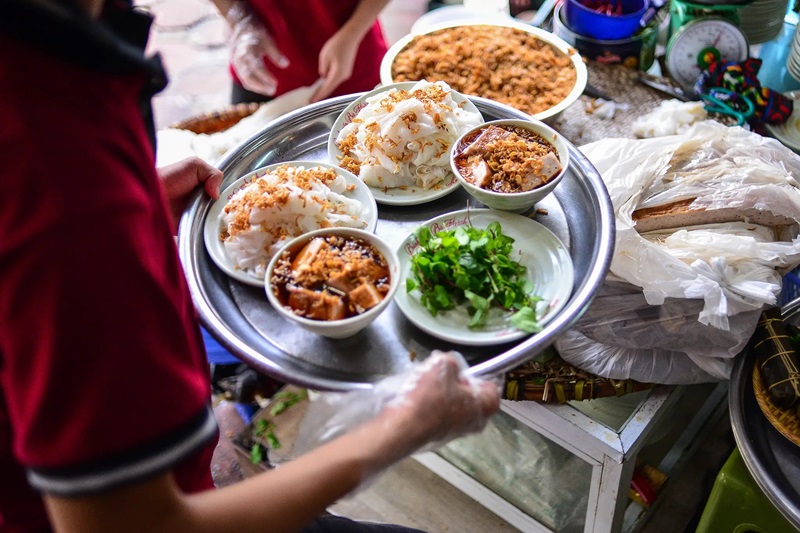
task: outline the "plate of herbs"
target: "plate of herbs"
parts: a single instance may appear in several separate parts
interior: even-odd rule
[[[432,336],[458,344],[478,346],[499,344],[516,340],[536,333],[564,307],[572,294],[574,279],[574,268],[567,248],[549,229],[528,217],[512,213],[488,209],[466,209],[437,217],[422,224],[404,240],[398,250],[403,283],[395,298],[402,313],[416,326]]]

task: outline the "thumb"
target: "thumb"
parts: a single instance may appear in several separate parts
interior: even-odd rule
[[[326,98],[331,95],[338,84],[335,79],[329,78],[322,78],[323,82],[316,90],[313,94],[311,98],[310,102],[313,103],[320,101]]]

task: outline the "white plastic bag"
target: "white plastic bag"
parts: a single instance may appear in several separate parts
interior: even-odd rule
[[[736,127],[727,127],[712,120],[696,124],[684,134],[645,140],[614,139],[599,141],[580,148],[600,173],[607,187],[616,213],[616,234],[615,251],[610,270],[612,276],[641,287],[648,303],[656,306],[668,298],[702,299],[705,304],[699,315],[700,322],[724,330],[729,329],[728,318],[736,314],[776,304],[781,282],[778,268],[787,270],[800,263],[800,238],[789,242],[773,242],[770,234],[760,231],[751,224],[738,223],[690,228],[676,232],[644,237],[635,230],[632,213],[637,209],[695,197],[694,204],[709,209],[720,207],[755,207],[800,221],[800,186],[796,179],[800,174],[800,158],[778,142]]]
[[[645,383],[690,384],[724,380],[729,377],[734,358],[744,347],[753,333],[760,311],[751,311],[730,317],[728,331],[699,323],[698,316],[704,305],[702,299],[681,299],[669,298],[659,305],[648,304],[640,288],[629,284],[606,280],[587,311],[575,325],[555,342],[555,346],[562,358],[585,371],[611,379],[632,379]]]
[[[557,340],[555,346],[565,360],[585,370],[607,378],[630,379],[653,383],[685,384],[728,379],[733,359],[749,341],[763,306],[775,305],[781,289],[781,273],[800,264],[800,238],[776,242],[773,230],[741,221],[638,234],[631,214],[638,209],[694,198],[694,205],[712,209],[720,207],[747,207],[765,210],[800,221],[799,157],[779,143],[737,127],[731,128],[710,120],[693,125],[685,134],[644,140],[614,139],[595,142],[580,149],[603,176],[616,213],[615,251],[606,281],[587,312],[570,331]]]

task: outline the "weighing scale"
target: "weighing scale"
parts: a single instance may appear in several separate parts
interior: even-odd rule
[[[744,33],[739,27],[738,10],[754,0],[729,0],[715,1],[705,0],[690,2],[682,0],[670,0],[670,34],[665,53],[665,63],[670,77],[686,90],[691,90],[702,71],[713,62],[721,59],[740,62],[749,57],[749,44]]]

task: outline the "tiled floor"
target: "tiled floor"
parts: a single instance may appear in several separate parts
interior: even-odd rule
[[[153,101],[157,127],[161,129],[183,119],[225,107],[229,101],[230,81],[227,70],[227,26],[209,0],[137,0],[138,4],[157,15],[150,48],[161,53],[171,78],[169,87]],[[358,518],[390,521],[424,528],[432,532],[458,532],[509,531],[515,530],[496,516],[483,509],[467,496],[414,462],[409,460],[400,464],[371,488],[354,499],[338,504],[333,510]],[[659,518],[652,520],[645,529],[648,533],[663,533],[689,531],[703,504],[721,462],[730,450],[730,430],[727,419],[720,422],[710,446],[698,454],[693,467],[673,483],[683,483],[687,490],[672,491],[680,496],[661,503]],[[386,35],[392,43],[407,33],[416,19],[426,11],[427,2],[420,0],[391,0],[381,17]]]

